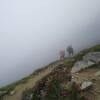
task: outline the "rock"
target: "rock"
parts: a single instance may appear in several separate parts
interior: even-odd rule
[[[99,71],[94,74],[96,76],[100,76],[100,71]]]
[[[71,73],[75,73],[81,71],[81,70],[92,66],[93,65],[100,63],[100,52],[93,52],[86,54],[83,58],[83,60],[76,62],[71,71]]]
[[[72,75],[71,82],[74,82],[79,85],[82,83],[80,79],[79,78],[79,73],[75,73],[73,74]]]
[[[15,91],[11,91],[10,94],[11,96],[15,94]]]
[[[94,84],[90,81],[86,81],[82,83],[80,89],[83,90],[84,90],[92,86]]]
[[[83,60],[91,61],[95,63],[96,64],[98,64],[100,61],[100,52],[93,52],[89,53],[83,57]]]
[[[23,99],[26,100],[31,100],[33,95],[34,94],[30,94],[28,95]]]
[[[66,83],[68,84],[63,84],[63,88],[68,91],[71,91],[72,89],[72,87],[73,83],[71,82]]]
[[[41,96],[42,97],[44,98],[46,96],[46,92],[44,90],[40,90]]]
[[[81,70],[89,67],[95,64],[94,62],[90,61],[86,61],[82,60],[84,61],[79,61],[75,63],[75,64],[72,68],[71,73],[75,73],[81,71]]]

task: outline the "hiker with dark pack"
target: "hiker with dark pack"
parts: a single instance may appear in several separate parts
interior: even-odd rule
[[[74,54],[74,50],[72,46],[68,46],[66,50],[67,51],[69,56],[72,56]]]

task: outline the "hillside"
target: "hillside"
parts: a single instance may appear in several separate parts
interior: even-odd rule
[[[99,62],[100,58],[99,59],[99,54],[96,55],[96,62],[94,62],[94,59],[95,58],[89,55],[88,57],[89,52],[90,53],[100,53],[100,45],[97,45],[97,46],[87,49],[84,50],[80,52],[76,55],[74,57],[66,58],[62,61],[58,61],[51,64],[45,67],[34,72],[34,73],[27,77],[23,79],[8,86],[4,87],[0,89],[0,100],[100,100],[100,92],[99,85],[100,81],[99,74],[100,69],[99,66],[100,66]],[[82,83],[84,82],[87,81],[92,82],[92,86],[83,90],[80,88]],[[73,74],[73,68],[75,72]],[[89,59],[92,58],[94,58],[93,59]],[[86,62],[89,61],[89,63]],[[85,56],[86,54],[86,58]],[[88,61],[85,61],[86,60]],[[90,63],[91,62],[93,63]]]

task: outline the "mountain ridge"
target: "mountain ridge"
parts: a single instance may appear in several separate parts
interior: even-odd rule
[[[47,66],[36,71],[29,76],[19,81],[7,86],[8,87],[1,88],[0,91],[1,95],[0,93],[1,100],[42,100],[43,99],[37,98],[37,99],[33,96],[32,98],[35,98],[33,99],[27,99],[27,94],[28,92],[26,91],[32,91],[32,94],[34,89],[32,88],[36,87],[34,88],[38,87],[40,81],[49,76],[50,75],[55,78],[56,77],[51,74],[56,73],[56,69],[57,70],[61,70],[58,72],[58,82],[61,78],[62,79],[63,79],[63,80],[61,81],[65,80],[65,79],[62,78],[64,77],[65,78],[65,74],[68,79],[68,76],[70,81],[70,73],[69,73],[75,62],[81,60],[84,55],[90,52],[100,52],[100,45],[96,45],[96,46],[86,49],[83,50],[74,56],[75,57],[66,58],[62,61],[57,61],[51,64],[50,64]],[[43,100],[65,100],[65,99],[64,97],[60,98],[61,96],[58,95],[60,93],[56,94],[58,97],[55,99],[55,94],[54,97],[54,98],[50,95],[47,96],[51,98],[52,99],[48,99],[47,97],[44,99]],[[69,97],[69,98],[66,99],[67,100],[78,100],[74,98],[75,99]],[[64,69],[62,70],[59,69],[63,69],[61,68],[66,68],[65,69],[65,71],[64,73],[63,71]],[[72,95],[76,97],[75,95],[80,95],[78,94],[73,94],[72,92]],[[78,91],[77,88],[76,90],[72,90],[74,91]],[[82,99],[77,99],[80,100],[84,100]],[[63,73],[60,73],[60,71],[61,71]],[[51,91],[53,90],[49,90],[47,91]],[[51,94],[53,95],[52,92]],[[66,73],[67,71],[67,75]],[[61,76],[59,75],[63,75]],[[53,86],[52,84],[51,86]],[[60,79],[59,78],[60,77]]]

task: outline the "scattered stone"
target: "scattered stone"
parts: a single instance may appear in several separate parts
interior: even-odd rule
[[[11,96],[15,94],[15,91],[14,90],[10,92],[10,94]]]
[[[92,86],[94,84],[90,81],[86,81],[82,83],[80,89],[83,90],[84,90]]]
[[[44,90],[40,90],[41,96],[43,99],[46,95],[46,92]]]
[[[69,91],[72,89],[72,84],[73,86],[72,82],[67,82],[69,83],[63,83],[62,86],[63,89]]]
[[[28,97],[27,95],[27,100],[31,100],[33,96],[32,92]]]
[[[75,82],[78,86],[79,85],[83,82],[80,80],[79,79],[79,75],[78,74],[80,73],[75,73],[72,75],[71,82]]]
[[[95,76],[100,76],[100,71],[99,71],[95,73]]]

